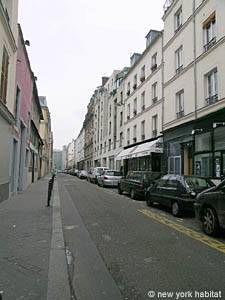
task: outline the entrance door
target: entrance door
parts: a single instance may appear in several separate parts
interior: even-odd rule
[[[184,175],[193,175],[193,150],[192,145],[188,144],[184,144],[183,147],[183,171]]]

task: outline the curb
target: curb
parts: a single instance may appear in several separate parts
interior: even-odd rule
[[[62,224],[61,215],[61,208],[57,181],[56,179],[54,184],[53,203],[52,205],[53,209],[52,234],[51,245],[49,265],[48,280],[47,300],[71,300],[69,281],[68,272],[65,243],[64,241]]]

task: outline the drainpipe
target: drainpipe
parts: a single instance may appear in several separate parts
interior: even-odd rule
[[[194,95],[195,111],[195,119],[197,119],[197,72],[196,67],[197,69],[196,60],[196,24],[195,13],[196,5],[195,0],[193,0],[193,28],[194,26],[193,32],[194,30],[193,34],[194,48]]]

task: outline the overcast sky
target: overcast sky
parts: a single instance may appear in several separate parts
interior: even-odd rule
[[[67,144],[78,135],[87,109],[87,105],[96,87],[100,85],[102,76],[110,76],[114,69],[121,69],[125,66],[129,66],[129,58],[133,52],[142,52],[145,47],[145,36],[150,29],[162,30],[163,26],[162,17],[164,0],[142,0],[138,1],[122,0],[105,1],[99,0],[19,0],[19,21],[22,27],[24,38],[29,40],[31,45],[27,47],[33,71],[38,78],[37,83],[39,95],[46,96],[51,115],[54,138],[54,148],[62,149],[62,145]]]

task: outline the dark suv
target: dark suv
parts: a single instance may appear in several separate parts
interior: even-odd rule
[[[198,218],[202,224],[202,228],[204,232],[208,235],[216,235],[220,227],[225,229],[225,179],[217,186],[207,190],[201,193],[197,196],[196,203],[194,204],[196,216],[197,220]]]
[[[195,201],[197,194],[215,185],[211,180],[206,178],[195,176],[184,176],[168,174],[161,178],[152,186],[148,188],[145,195],[146,199],[147,205],[150,206],[155,202],[171,208],[173,216],[179,216],[182,212],[187,210],[194,211],[193,205]]]
[[[129,171],[126,177],[121,179],[118,185],[118,193],[121,194],[124,192],[128,193],[132,199],[134,199],[138,197],[144,196],[145,194],[146,189],[156,180],[161,177],[162,173],[158,172],[140,171]]]

